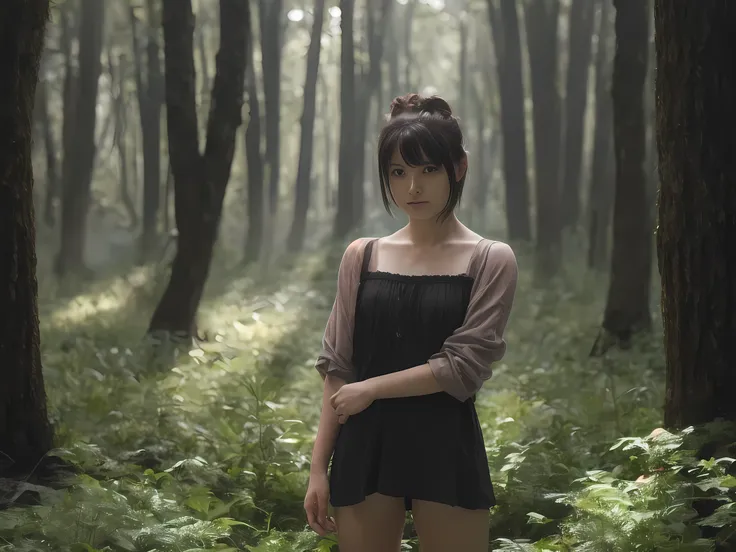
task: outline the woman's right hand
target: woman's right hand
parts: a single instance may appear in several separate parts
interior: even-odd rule
[[[329,482],[327,473],[317,473],[311,472],[309,482],[304,502],[304,506],[310,527],[321,536],[325,536],[329,533],[336,533],[336,527],[334,520],[327,516],[328,511],[329,493]]]

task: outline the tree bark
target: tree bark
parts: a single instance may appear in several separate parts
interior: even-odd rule
[[[303,97],[303,110],[301,122],[300,154],[295,189],[294,216],[288,240],[288,249],[293,252],[299,251],[303,246],[306,229],[307,216],[310,204],[311,182],[314,142],[314,126],[316,114],[316,104],[318,73],[320,58],[322,32],[325,8],[325,0],[315,0],[314,16],[309,49],[307,53],[307,64]]]
[[[340,0],[341,18],[341,66],[340,89],[340,139],[338,169],[338,197],[333,234],[336,239],[344,239],[353,227],[354,193],[354,184],[353,171],[355,166],[354,159],[355,105],[355,60],[353,31],[354,23],[354,0]]]
[[[562,151],[561,98],[556,84],[558,71],[558,25],[560,4],[558,0],[535,0],[526,4],[526,25],[530,67],[533,110],[536,202],[536,222],[535,276],[538,282],[547,282],[549,278],[557,275],[561,266],[560,160]]]
[[[49,12],[49,0],[4,0],[0,5],[0,142],[0,289],[4,290],[0,295],[0,376],[3,382],[0,388],[0,477],[29,473],[53,446],[53,433],[47,416],[46,397],[41,363],[37,297],[34,209],[33,204],[33,173],[31,153],[32,116],[41,53],[43,48],[45,28]]]
[[[141,128],[143,155],[143,189],[142,228],[140,238],[140,261],[144,263],[153,259],[158,245],[158,223],[161,206],[161,111],[164,97],[163,78],[161,71],[160,51],[158,31],[159,11],[154,0],[147,0],[147,22],[145,52],[145,73],[137,19],[132,9],[130,15],[133,28],[133,48],[136,71],[136,86]]]
[[[130,191],[129,164],[126,137],[127,139],[127,95],[125,91],[125,79],[128,63],[125,55],[121,54],[118,59],[118,63],[116,68],[111,48],[108,48],[108,63],[114,107],[114,143],[117,147],[120,172],[120,199],[130,219],[130,228],[135,228],[138,224],[138,217]]]
[[[283,0],[261,0],[259,6],[260,29],[262,58],[262,68],[265,104],[266,140],[266,161],[268,165],[268,188],[270,213],[274,215],[278,208],[280,177],[280,114],[281,104],[280,100],[282,40],[282,24]]]
[[[615,186],[615,172],[613,144],[612,99],[610,94],[611,80],[611,49],[613,24],[610,20],[611,0],[601,0],[596,58],[595,81],[595,125],[593,141],[593,153],[589,186],[588,216],[589,234],[587,259],[589,268],[601,271],[607,270],[609,258],[609,235],[612,213],[612,202]]]
[[[55,265],[57,277],[63,277],[70,273],[85,273],[84,256],[86,240],[87,218],[91,196],[92,179],[97,149],[95,143],[96,114],[99,80],[102,69],[102,55],[104,20],[104,3],[97,0],[82,0],[79,39],[79,57],[78,92],[74,97],[74,120],[71,130],[71,149],[68,153],[68,169],[63,183],[61,229],[61,246]]]
[[[644,93],[648,54],[649,3],[638,0],[613,0],[616,11],[615,29],[617,46],[614,61],[612,88],[616,182],[613,225],[613,246],[609,289],[602,327],[603,331],[593,348],[593,353],[597,355],[616,342],[625,347],[633,335],[650,328],[651,322],[649,307],[652,253],[652,232],[647,203],[646,179],[644,165],[645,151]]]
[[[736,5],[729,0],[701,0],[695,4],[655,0],[657,131],[660,178],[657,241],[658,260],[662,283],[662,307],[667,375],[665,425],[676,429],[721,418],[736,421],[736,402],[732,398],[736,386],[736,192],[734,188],[736,133],[733,122],[736,117],[736,37],[732,34],[736,20]]]
[[[44,79],[40,78],[38,84],[37,92],[38,94],[38,100],[37,104],[40,111],[36,114],[42,127],[44,146],[46,158],[46,190],[44,202],[44,222],[48,227],[53,227],[56,222],[56,214],[55,205],[59,192],[59,183],[58,162],[56,142],[53,132],[53,127],[49,112],[49,108],[48,87]]]
[[[569,21],[569,58],[567,76],[565,105],[564,144],[562,180],[562,191],[561,212],[563,226],[576,228],[580,221],[581,189],[581,176],[584,135],[584,122],[587,104],[589,70],[591,63],[592,40],[597,0],[572,0]]]
[[[217,58],[204,155],[199,150],[194,61],[194,17],[190,0],[163,0],[163,21],[165,52],[166,98],[169,147],[175,190],[175,214],[178,233],[176,255],[173,262],[170,280],[150,323],[149,331],[163,331],[171,334],[189,336],[196,334],[195,317],[208,275],[222,211],[223,202],[231,171],[237,129],[242,122],[241,114],[246,68],[248,35],[250,27],[250,10],[248,0],[220,0],[220,49]]]
[[[258,95],[255,68],[253,61],[253,50],[251,41],[249,41],[248,54],[247,81],[246,85],[249,109],[249,119],[245,131],[245,152],[247,163],[247,210],[248,216],[243,264],[247,265],[260,260],[264,236],[264,215],[268,208],[265,202],[266,197],[264,185],[264,166],[261,148],[262,137],[261,126],[261,113]]]
[[[503,140],[503,163],[508,240],[530,241],[532,237],[529,198],[529,183],[527,167],[526,126],[524,108],[525,93],[522,78],[522,64],[520,36],[516,0],[500,0],[499,7],[495,5],[493,0],[488,0],[488,9],[495,48],[501,110],[501,129]]]
[[[355,128],[353,144],[355,157],[353,173],[354,177],[353,214],[352,227],[359,227],[365,220],[365,164],[366,138],[371,99],[376,94],[380,80],[380,75],[385,39],[385,31],[391,18],[394,0],[382,0],[380,5],[369,4],[366,8],[368,53],[368,70],[363,72],[357,80],[355,107]]]

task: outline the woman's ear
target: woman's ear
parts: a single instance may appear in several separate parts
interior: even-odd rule
[[[467,154],[464,154],[462,158],[456,167],[456,181],[460,181],[466,174],[468,167],[468,163]]]

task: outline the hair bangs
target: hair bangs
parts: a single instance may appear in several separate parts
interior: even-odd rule
[[[395,203],[390,189],[389,178],[392,156],[397,151],[401,155],[403,162],[412,167],[431,165],[443,167],[448,177],[450,186],[450,196],[444,210],[440,215],[443,219],[452,211],[460,199],[464,185],[465,175],[457,182],[456,166],[465,154],[462,144],[462,134],[456,121],[434,116],[425,116],[407,113],[399,115],[391,119],[381,132],[378,147],[378,164],[381,194],[386,210],[391,214],[391,203]]]
[[[398,150],[404,162],[413,167],[427,165],[436,165],[444,167],[449,177],[451,184],[455,182],[454,164],[450,149],[443,139],[441,134],[432,131],[425,121],[414,120],[406,122],[400,126],[388,130],[380,144],[379,157],[380,173],[387,181],[392,157],[394,152]]]

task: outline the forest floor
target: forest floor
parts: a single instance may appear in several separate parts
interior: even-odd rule
[[[307,254],[266,274],[215,262],[198,323],[208,340],[190,346],[162,344],[143,336],[166,274],[152,267],[129,270],[77,289],[59,290],[42,278],[40,303],[43,359],[50,413],[59,447],[52,453],[79,467],[80,473],[56,489],[31,487],[40,503],[0,510],[0,551],[193,551],[326,552],[334,548],[334,538],[321,539],[308,529],[302,507],[310,455],[321,403],[321,380],[313,367],[335,291],[335,280],[341,249]],[[688,434],[652,433],[662,422],[664,371],[660,324],[655,307],[655,330],[624,351],[615,349],[599,359],[588,355],[598,333],[607,280],[570,262],[564,278],[543,290],[533,288],[530,253],[516,247],[521,279],[507,335],[508,351],[476,402],[499,504],[492,513],[493,550],[581,550],[590,551],[669,550],[711,550],[736,527],[735,478],[727,474],[728,460],[697,460]],[[701,526],[686,522],[694,518],[693,497],[707,494],[720,500],[720,508]],[[405,550],[417,550],[409,513]]]

